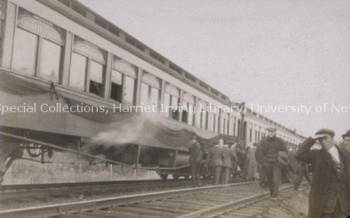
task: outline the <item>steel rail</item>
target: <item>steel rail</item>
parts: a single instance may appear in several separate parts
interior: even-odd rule
[[[256,195],[241,199],[223,204],[217,206],[206,208],[202,210],[196,211],[191,213],[176,217],[177,218],[194,218],[211,217],[215,217],[233,209],[234,208],[238,206],[244,206],[250,203],[268,198],[270,195],[269,191],[265,193]],[[289,186],[281,188],[280,187],[280,192],[281,191],[292,188],[294,186]]]
[[[26,184],[4,185],[0,185],[0,191],[19,191],[24,190],[43,189],[52,189],[61,188],[82,187],[92,186],[113,185],[128,184],[145,183],[164,182],[181,181],[185,181],[185,179],[173,180],[169,180],[153,179],[151,180],[127,180],[107,181],[85,182],[76,182],[54,183],[46,183]]]
[[[225,188],[240,186],[244,186],[252,184],[258,184],[255,182],[249,182],[247,183],[240,183],[225,185],[214,186],[210,186],[195,188],[191,188],[176,190],[165,191],[152,193],[140,194],[118,197],[109,198],[70,203],[52,205],[9,210],[0,211],[0,217],[5,218],[20,218],[25,217],[56,216],[64,214],[68,214],[89,211],[114,207],[136,203],[148,201],[152,201],[165,198],[174,197],[185,195],[189,195],[203,192],[208,191],[212,191],[219,190]]]
[[[96,182],[70,183],[34,184],[12,185],[7,185],[0,187],[0,203],[10,199],[14,200],[17,199],[29,199],[34,197],[36,198],[40,196],[56,196],[58,195],[63,196],[68,193],[76,193],[92,195],[98,194],[102,190],[105,194],[107,190],[113,191],[111,193],[116,193],[120,192],[124,193],[133,190],[139,190],[143,187],[147,187],[147,189],[151,190],[155,187],[159,187],[165,185],[169,186],[176,184],[182,185],[185,184],[190,184],[190,180],[142,180],[118,181]]]

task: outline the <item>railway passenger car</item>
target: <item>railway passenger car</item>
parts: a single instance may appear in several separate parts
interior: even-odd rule
[[[294,147],[303,139],[301,135],[261,115],[247,109],[247,114],[238,111],[244,105],[232,102],[227,96],[190,73],[85,6],[75,0],[0,0],[0,96],[1,108],[0,125],[2,156],[0,166],[1,177],[14,159],[20,158],[22,149],[41,148],[42,153],[60,151],[60,147],[72,149],[76,151],[88,151],[92,154],[104,154],[108,159],[129,165],[162,169],[162,177],[169,173],[175,176],[186,175],[186,169],[180,167],[188,165],[188,149],[186,145],[192,135],[196,134],[204,140],[214,138],[219,135],[232,139],[239,138],[241,147],[247,142],[258,142],[266,133],[266,127],[273,126],[278,127],[278,135],[286,141],[290,147]],[[136,110],[134,106],[144,106],[155,107],[157,111],[146,116]],[[131,108],[131,111],[115,111],[122,108]],[[235,108],[227,112],[224,107]],[[164,106],[171,110],[163,110]],[[51,144],[59,147],[50,147]]]

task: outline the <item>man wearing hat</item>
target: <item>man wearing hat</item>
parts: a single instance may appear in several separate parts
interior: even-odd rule
[[[202,146],[197,140],[197,136],[195,134],[192,138],[192,139],[189,144],[190,144],[190,155],[189,162],[191,166],[191,175],[193,186],[201,186],[201,164],[203,160],[203,154],[204,154]]]
[[[340,218],[347,217],[350,213],[350,153],[344,149],[335,145],[334,137],[335,133],[329,129],[321,129],[316,132],[315,136],[307,138],[300,146],[296,152],[295,157],[301,161],[312,164],[313,173],[312,171],[313,178],[311,189],[309,196],[309,218]],[[322,149],[310,149],[317,141],[322,145]]]
[[[281,178],[281,172],[283,164],[278,161],[285,159],[278,156],[280,155],[281,157],[282,151],[285,155],[287,152],[287,148],[283,140],[277,137],[276,136],[276,128],[272,127],[267,128],[268,134],[266,138],[261,142],[261,147],[260,152],[261,162],[265,169],[270,193],[272,200],[277,200]]]
[[[342,136],[343,140],[339,145],[339,146],[344,148],[345,149],[350,152],[350,130],[349,130],[344,134]]]

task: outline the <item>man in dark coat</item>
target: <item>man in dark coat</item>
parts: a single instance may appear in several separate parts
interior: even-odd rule
[[[203,154],[204,154],[202,146],[197,140],[197,138],[195,135],[192,138],[191,142],[190,140],[190,155],[189,162],[191,166],[191,175],[193,186],[201,186],[201,166],[203,159]]]
[[[267,138],[261,142],[261,148],[260,153],[262,165],[265,167],[270,193],[272,200],[277,200],[281,178],[281,171],[283,166],[278,160],[278,154],[280,151],[287,152],[287,148],[283,140],[277,137],[276,136],[276,128],[267,128],[268,134]]]
[[[233,166],[236,162],[236,157],[233,150],[228,147],[228,145],[224,145],[222,149],[222,184],[228,184],[230,177],[230,173]]]
[[[344,149],[335,145],[334,138],[334,131],[327,129],[322,129],[317,131],[315,136],[307,138],[300,146],[295,155],[297,159],[312,164],[313,176],[311,190],[309,196],[309,218],[343,218],[350,215],[350,165],[350,153]],[[316,142],[317,139],[322,146],[322,149],[310,149]]]
[[[260,187],[262,188],[266,188],[268,185],[268,183],[266,175],[266,170],[264,166],[262,165],[261,148],[261,144],[255,143],[254,144],[255,147],[256,145],[255,158],[258,164],[259,182]]]
[[[209,165],[212,169],[213,174],[214,172],[214,184],[217,185],[218,185],[221,177],[222,165],[222,152],[221,148],[223,147],[223,141],[221,140],[219,140],[218,144],[215,145],[210,148],[209,153],[209,158],[208,156],[209,163]]]

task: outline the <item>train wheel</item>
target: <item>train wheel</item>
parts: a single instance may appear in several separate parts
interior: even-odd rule
[[[160,176],[162,180],[166,180],[168,176],[168,174],[160,174]]]
[[[172,177],[176,180],[180,177],[178,175],[174,175],[173,173]]]

